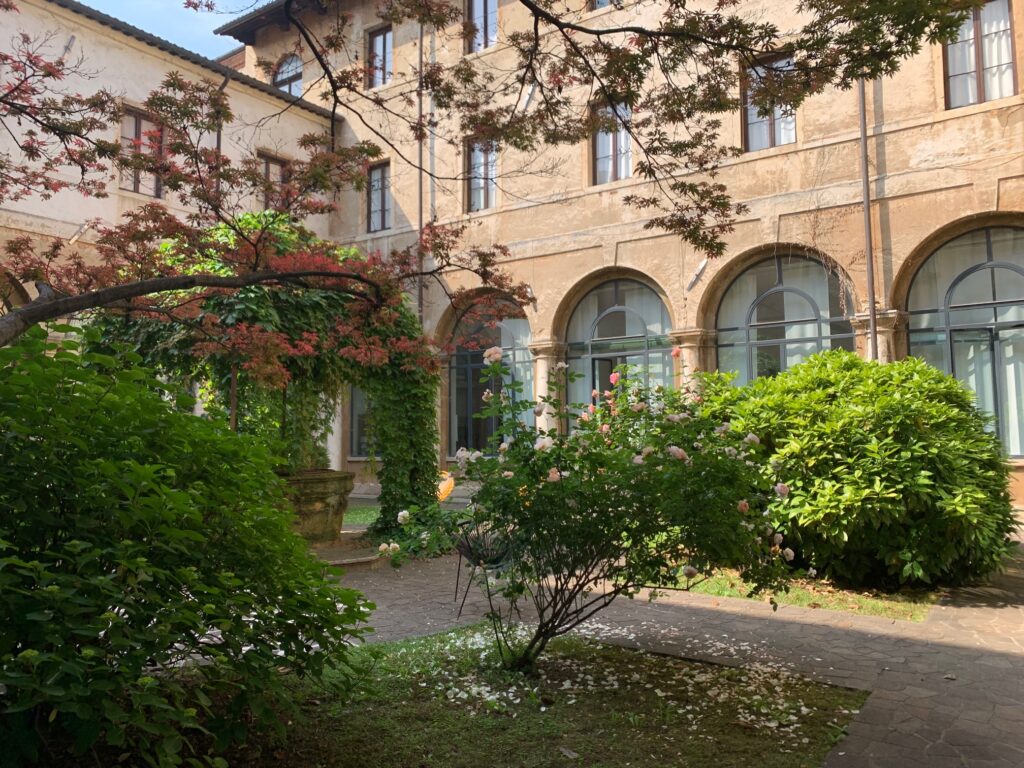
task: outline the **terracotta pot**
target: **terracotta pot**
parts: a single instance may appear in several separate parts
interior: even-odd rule
[[[354,486],[354,473],[324,469],[302,470],[286,477],[288,488],[287,494],[296,512],[295,530],[310,542],[327,542],[336,540],[340,534],[349,494]]]

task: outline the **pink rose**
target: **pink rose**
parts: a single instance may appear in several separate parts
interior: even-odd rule
[[[588,411],[590,414],[594,414],[596,412],[596,408],[594,404],[590,404],[588,407]]]
[[[602,424],[600,427],[600,432],[606,434],[611,431],[610,430],[610,425],[608,424]]]
[[[561,480],[561,473],[556,467],[552,467],[549,471],[546,480],[549,482],[556,482]]]
[[[738,503],[737,508],[741,513],[745,513],[749,511],[749,504],[747,500],[742,500]]]
[[[671,356],[678,359],[681,355],[681,348],[677,346],[678,347],[674,347],[671,353]]]
[[[688,459],[688,456],[684,449],[674,445],[670,445],[667,449],[668,454],[675,459],[684,461]]]
[[[777,495],[781,498],[786,498],[790,492],[789,486],[781,482],[776,485],[774,489]]]
[[[609,377],[610,384],[613,386],[617,385],[620,379],[620,376],[618,372],[613,372]]]

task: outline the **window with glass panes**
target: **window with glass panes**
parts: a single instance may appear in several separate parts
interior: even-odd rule
[[[610,387],[610,375],[620,366],[635,367],[631,374],[639,377],[651,385],[671,386],[673,381],[672,345],[668,333],[671,326],[668,311],[660,296],[651,288],[635,280],[622,279],[608,281],[591,290],[575,307],[567,328],[568,361],[572,375],[569,385],[569,402],[590,402],[592,390],[604,391]]]
[[[121,146],[128,152],[148,152],[159,153],[163,143],[163,128],[140,112],[126,111],[121,120]],[[121,189],[157,198],[162,196],[162,186],[158,176],[139,170],[126,169],[121,172],[119,185]]]
[[[958,379],[975,394],[978,407],[995,417],[992,427],[999,435],[1009,456],[1024,457],[1024,228],[995,227],[971,231],[941,246],[923,263],[914,277],[908,297],[909,330],[909,352]]]
[[[497,152],[493,144],[486,142],[468,142],[467,147],[467,208],[469,212],[485,210],[494,206],[496,195]]]
[[[453,456],[461,448],[484,451],[488,449],[490,440],[498,428],[498,420],[493,417],[484,419],[475,417],[486,407],[485,393],[488,389],[494,396],[504,391],[510,397],[534,399],[533,356],[528,348],[531,338],[528,319],[509,317],[494,325],[467,321],[460,323],[456,333],[456,348],[449,362],[449,402],[448,445],[449,455]],[[483,372],[489,367],[483,358],[483,350],[497,345],[503,350],[503,364],[507,370],[506,377],[481,382]],[[530,426],[534,421],[534,412],[530,409],[519,415]]]
[[[261,153],[257,157],[262,166],[263,177],[271,186],[264,190],[263,205],[265,209],[271,209],[274,199],[278,191],[277,187],[288,180],[288,162],[280,158]]]
[[[751,96],[765,76],[770,70],[780,71],[792,68],[792,59],[777,59],[746,70],[743,79],[744,107],[743,111],[744,133],[744,150],[750,152],[795,143],[796,139],[796,123],[795,112],[787,105],[776,105],[769,113],[763,113],[752,102]]]
[[[391,228],[390,163],[374,165],[369,169],[367,193],[368,232],[373,233]]]
[[[1011,96],[1016,93],[1016,74],[1014,66],[1014,48],[1010,0],[993,0],[973,10],[961,27],[957,41],[945,45],[946,102],[949,109]]]
[[[595,109],[596,116],[601,120],[610,123],[595,131],[592,142],[593,166],[592,171],[594,184],[598,185],[631,177],[631,137],[625,123],[632,117],[628,106],[621,105],[607,106]]]
[[[468,0],[467,7],[467,18],[473,25],[475,32],[473,37],[467,41],[468,51],[475,52],[491,47],[497,42],[498,0]]]
[[[383,86],[391,82],[393,63],[393,35],[391,25],[369,32],[368,39],[367,61],[370,68],[368,75],[368,84],[371,88]]]
[[[854,309],[852,296],[843,278],[816,259],[798,255],[775,255],[750,266],[734,280],[722,298],[717,314],[718,370],[736,373],[735,383],[740,385],[760,376],[771,376],[788,369],[815,353],[830,349],[855,350],[855,340],[852,322]]]
[[[294,97],[301,97],[303,93],[302,80],[303,63],[297,55],[292,54],[283,59],[278,66],[273,77],[273,85],[283,91]]]

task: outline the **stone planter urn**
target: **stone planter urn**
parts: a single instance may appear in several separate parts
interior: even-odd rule
[[[292,503],[296,513],[295,531],[312,543],[321,543],[334,541],[339,538],[349,494],[354,487],[354,473],[325,469],[301,470],[286,477],[288,498]]]

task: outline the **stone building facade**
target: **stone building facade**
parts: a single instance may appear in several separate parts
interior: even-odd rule
[[[550,371],[561,360],[585,375],[580,390],[587,393],[619,362],[644,363],[652,378],[672,383],[688,370],[731,369],[742,379],[786,369],[817,350],[843,346],[867,356],[869,315],[858,93],[833,90],[811,98],[792,113],[738,114],[724,126],[723,141],[747,150],[724,163],[719,178],[747,209],[727,238],[727,254],[709,261],[677,237],[644,228],[644,214],[623,204],[624,197],[648,185],[632,174],[632,146],[616,133],[526,157],[426,141],[422,147],[402,132],[375,167],[370,192],[341,195],[339,213],[321,225],[331,237],[366,249],[386,251],[413,243],[421,221],[468,219],[470,240],[508,245],[507,270],[532,286],[537,305],[493,332],[527,390],[543,391]],[[1024,96],[1024,1],[991,0],[962,28],[960,43],[926,47],[894,76],[866,86],[867,162],[879,358],[886,361],[916,354],[962,379],[997,418],[998,430],[1015,465],[1015,497],[1024,500]],[[420,59],[448,63],[469,55],[504,67],[510,56],[500,37],[528,23],[521,5],[493,0],[467,0],[467,11],[483,31],[469,48],[456,36],[424,35],[410,22],[392,28],[380,19],[375,2],[344,3],[310,3],[304,19],[314,29],[331,23],[331,13],[350,14],[351,47],[380,62],[363,97],[340,110],[344,140],[372,139],[372,95],[414,90],[413,72]],[[269,110],[280,104],[254,81],[303,98],[278,123],[324,120],[316,63],[283,16],[283,2],[270,2],[221,29],[243,47],[222,60],[241,73],[230,87]],[[479,353],[458,348],[459,321],[439,290],[427,290],[422,308],[428,330],[455,343],[440,396],[442,464],[460,447],[480,448],[489,426],[470,417],[479,405]],[[368,473],[362,399],[356,392],[339,420],[333,452],[340,467]],[[95,14],[81,21],[100,38],[143,50],[153,66],[142,91],[156,83],[159,67],[184,67],[180,55],[95,20]],[[601,3],[585,18],[594,25],[642,22],[653,7]],[[83,12],[66,0],[19,0],[55,20]],[[72,223],[54,224],[38,211],[19,214],[17,227],[71,232]],[[770,0],[749,0],[752,13],[779,12]],[[444,180],[471,168],[474,182]],[[422,148],[429,173],[419,171],[414,161]],[[100,43],[116,71],[112,46]],[[7,210],[0,226],[13,226]]]

